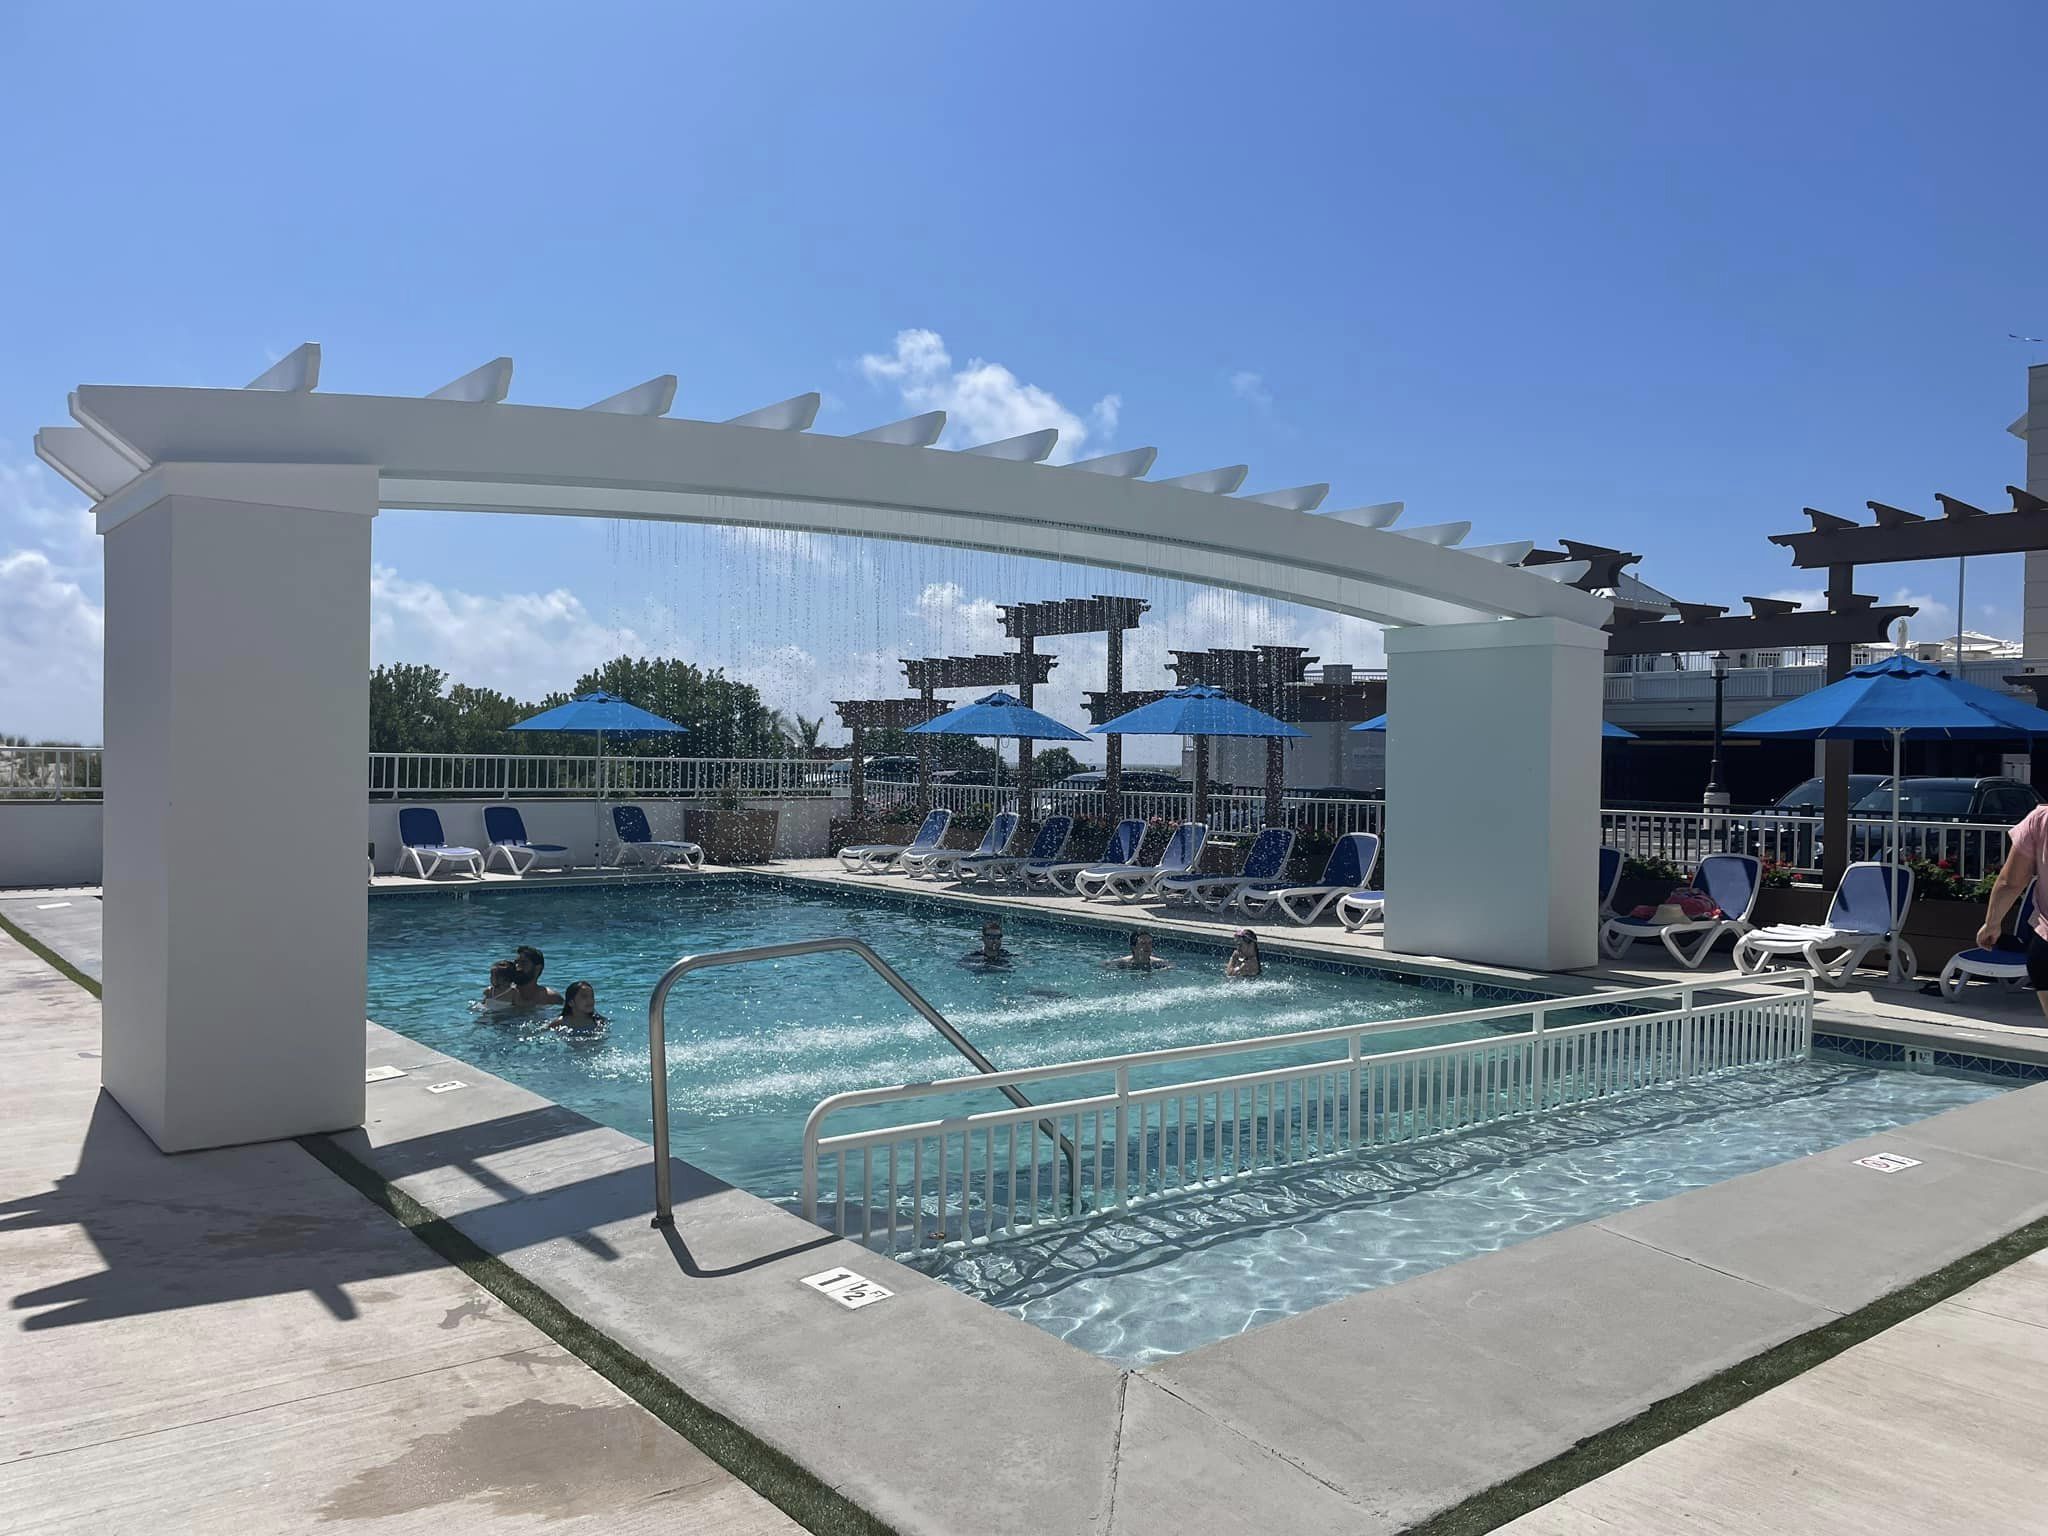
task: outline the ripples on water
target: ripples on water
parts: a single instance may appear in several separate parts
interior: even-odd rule
[[[1129,1364],[1159,1359],[1361,1290],[1385,1285],[1568,1225],[1882,1131],[2000,1091],[2000,1083],[1819,1062],[1646,1094],[1351,1160],[1276,1171],[1081,1227],[943,1259],[935,1274],[1084,1348]],[[1145,977],[1101,968],[1123,946],[1118,936],[1025,920],[1008,923],[1015,967],[986,972],[957,963],[976,944],[980,917],[740,881],[684,887],[657,881],[644,887],[372,902],[369,1013],[377,1021],[637,1137],[650,1134],[645,999],[662,970],[683,953],[838,934],[865,938],[1003,1067],[1454,1011],[1454,995],[1277,962],[1256,982],[1222,982],[1222,950],[1161,943],[1178,969]],[[820,1097],[850,1089],[962,1075],[965,1066],[855,958],[835,955],[725,971],[685,981],[669,1012],[676,1154],[766,1198],[789,1201],[800,1179],[801,1124]],[[549,984],[591,979],[612,1028],[598,1041],[568,1039],[531,1016],[480,1016],[469,1008],[491,963],[524,942],[547,951]],[[1275,1052],[1180,1070],[1180,1079],[1304,1058]],[[1381,1050],[1477,1033],[1425,1028],[1380,1037]],[[994,1095],[961,1095],[948,1109],[992,1107]]]
[[[1861,1063],[1822,1060],[1792,1067],[1741,1071],[1681,1089],[1656,1090],[1541,1119],[1517,1121],[1432,1142],[1240,1179],[1211,1192],[1159,1200],[1128,1215],[926,1263],[951,1283],[1091,1352],[1131,1365],[1158,1360],[1363,1290],[1388,1285],[1573,1224],[1801,1157],[1994,1095],[2010,1085],[1988,1079],[1873,1069]]]

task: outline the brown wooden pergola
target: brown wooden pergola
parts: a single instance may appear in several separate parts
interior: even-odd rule
[[[871,729],[905,730],[948,712],[951,704],[929,698],[912,698],[835,701],[834,707],[851,737],[851,761],[849,770],[850,814],[856,821],[865,815],[865,733]],[[920,792],[928,794],[928,786]]]
[[[1105,695],[1114,698],[1122,695],[1123,631],[1137,627],[1150,604],[1139,598],[1099,595],[999,606],[1006,636],[1018,642],[1020,660],[1034,664],[1041,659],[1034,646],[1039,638],[1103,632],[1106,638]],[[1113,735],[1105,743],[1105,796],[1109,816],[1115,820],[1121,809],[1122,742]],[[1027,739],[1019,744],[1019,777],[1024,793],[1021,801],[1027,824],[1030,820],[1033,744]],[[1034,702],[1031,683],[1022,684],[1021,700],[1028,705]]]

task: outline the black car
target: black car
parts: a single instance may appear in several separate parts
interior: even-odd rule
[[[1187,793],[1191,786],[1173,774],[1151,770],[1124,770],[1120,776],[1121,791],[1129,793]],[[1103,792],[1107,775],[1101,770],[1075,772],[1062,778],[1056,787],[1062,790]]]
[[[1989,833],[1965,831],[1947,833],[1926,823],[1947,823],[2000,828],[2009,828],[2042,803],[2041,796],[2026,782],[2007,778],[1925,777],[1906,776],[1900,782],[1901,851],[1906,858],[1955,856],[1967,839],[1991,837]],[[1891,779],[1879,778],[1873,788],[1852,803],[1851,859],[1876,859],[1884,856],[1888,831],[1874,822],[1889,822],[1893,812]],[[2003,855],[2002,832],[1998,849],[1971,850],[1973,854],[1989,855],[1988,862],[1995,863]]]
[[[1763,809],[1746,817],[1742,825],[1744,840],[1736,844],[1764,859],[1801,868],[1817,868],[1819,863],[1820,819],[1824,811],[1823,779],[1814,777],[1800,783]],[[1874,774],[1849,774],[1847,799],[1852,807],[1880,786],[1889,786],[1889,776]]]

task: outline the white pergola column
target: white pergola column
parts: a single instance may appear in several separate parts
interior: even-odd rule
[[[1390,950],[1537,970],[1570,969],[1595,964],[1604,632],[1563,619],[1528,618],[1493,622],[1388,629],[1387,834],[1388,898],[1384,935]]]
[[[377,505],[378,471],[369,466],[162,464],[100,504],[97,523],[105,541],[104,1086],[165,1152],[240,1143],[357,1126],[363,1118],[366,937],[364,751],[367,734],[371,528]]]

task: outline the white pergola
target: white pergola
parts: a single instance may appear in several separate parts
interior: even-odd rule
[[[1053,429],[955,451],[936,449],[945,418],[937,411],[843,437],[811,432],[820,396],[807,393],[720,423],[670,418],[677,379],[665,375],[578,410],[507,403],[513,363],[500,357],[422,398],[319,394],[319,348],[308,343],[241,390],[83,385],[70,396],[73,425],[39,432],[37,453],[93,500],[106,551],[105,1084],[163,1147],[178,1149],[305,1133],[360,1123],[365,932],[362,885],[371,516],[386,507],[658,519],[887,538],[1154,573],[1377,620],[1389,628],[1393,886],[1387,941],[1401,951],[1552,970],[1592,963],[1603,600],[1573,588],[1577,562],[1522,567],[1529,542],[1464,547],[1468,522],[1401,528],[1399,502],[1321,514],[1326,484],[1243,495],[1244,465],[1152,480],[1150,447],[1052,466]]]

